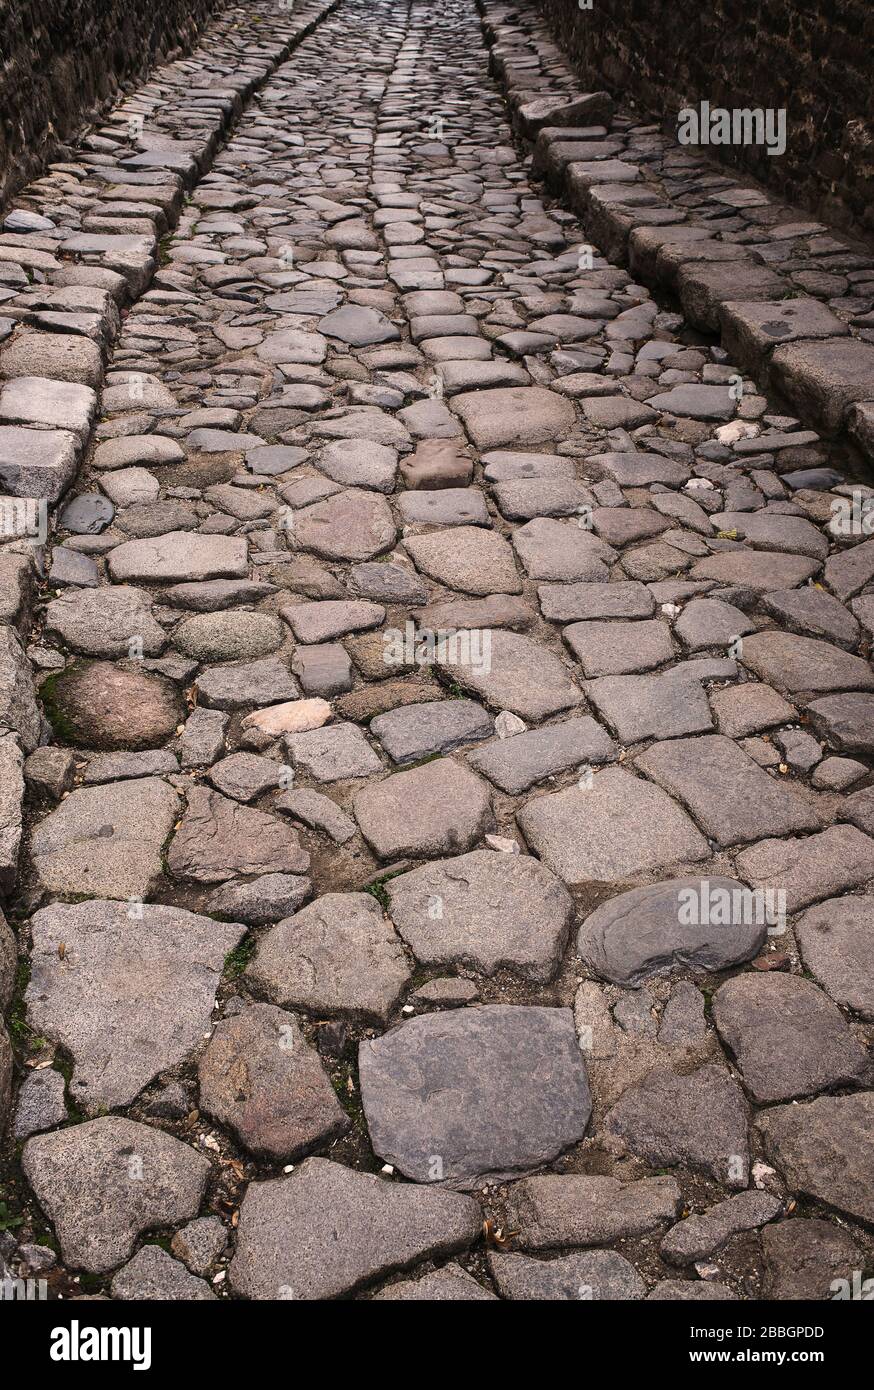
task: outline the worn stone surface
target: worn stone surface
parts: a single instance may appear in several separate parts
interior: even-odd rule
[[[467,964],[490,974],[506,965],[535,980],[544,981],[556,971],[567,938],[573,913],[572,900],[561,882],[535,859],[522,855],[504,856],[489,850],[480,850],[419,868],[388,881],[389,912],[398,930],[422,965]]]
[[[379,1301],[493,1301],[496,1296],[480,1284],[458,1265],[450,1264],[414,1280],[402,1280],[387,1286],[373,1297]]]
[[[606,1130],[624,1140],[630,1151],[656,1167],[687,1166],[704,1172],[730,1188],[746,1187],[749,1162],[747,1108],[741,1089],[724,1068],[709,1063],[693,1072],[681,1075],[665,1069],[654,1069],[638,1084],[627,1089],[605,1119]]]
[[[112,1281],[111,1289],[112,1297],[119,1300],[196,1301],[211,1301],[218,1297],[203,1280],[195,1276],[158,1245],[144,1245],[130,1262],[117,1272]]]
[[[189,791],[187,809],[168,851],[167,860],[171,872],[179,877],[205,883],[223,883],[238,875],[259,875],[273,873],[304,873],[309,866],[309,856],[302,848],[296,832],[279,818],[240,804],[234,800],[201,786],[195,786]]]
[[[807,910],[795,925],[795,935],[805,966],[835,1002],[856,1012],[869,1021],[874,1017],[874,942],[870,928],[872,899],[865,897],[845,896],[829,900]]]
[[[147,749],[166,742],[175,732],[182,717],[182,704],[176,687],[165,677],[130,666],[95,661],[74,663],[57,678],[51,677],[41,691],[43,702],[58,733],[69,741],[84,747],[107,751]]]
[[[70,1085],[70,1096],[86,1114],[127,1104],[160,1072],[184,1060],[208,1028],[225,956],[237,945],[245,930],[241,925],[225,924],[172,907],[144,904],[133,908],[119,903],[97,900],[75,905],[58,904],[38,911],[31,920],[32,972],[25,997],[31,1027],[62,1044],[73,1058],[74,1070]]]
[[[489,1267],[502,1296],[509,1299],[536,1301],[567,1300],[631,1300],[644,1298],[646,1285],[628,1260],[613,1251],[584,1251],[548,1260],[537,1260],[525,1255],[490,1252]]]
[[[290,1178],[250,1184],[242,1205],[235,1253],[230,1270],[231,1286],[244,1297],[273,1300],[285,1297],[308,1300],[335,1298],[426,1258],[452,1254],[467,1248],[479,1233],[481,1221],[479,1205],[461,1194],[395,1183],[318,1158],[310,1158]]]
[[[550,776],[571,769],[614,760],[618,753],[617,747],[597,722],[589,716],[573,718],[535,730],[518,733],[474,751],[468,755],[468,762],[504,792],[517,795]]]
[[[417,768],[395,774],[356,793],[353,802],[354,814],[364,837],[381,859],[390,859],[406,853],[422,857],[463,852],[472,847],[493,824],[490,797],[484,782],[452,758],[442,758]]]
[[[754,1229],[774,1219],[781,1214],[782,1205],[779,1199],[769,1192],[750,1190],[738,1194],[718,1203],[701,1214],[688,1216],[672,1228],[661,1242],[661,1253],[669,1263],[678,1265],[691,1264],[715,1253],[735,1234]]]
[[[294,1016],[270,1005],[255,1004],[218,1024],[198,1065],[201,1110],[233,1131],[246,1149],[263,1159],[288,1162],[342,1135],[350,1126],[316,1052],[310,1048]]]
[[[637,765],[669,792],[683,801],[698,822],[719,845],[748,842],[768,834],[790,834],[797,831],[818,829],[821,823],[818,812],[793,789],[776,782],[725,736],[713,735],[692,740],[684,739],[654,745],[636,759]]]
[[[874,1210],[874,1150],[871,1140],[874,1123],[874,1096],[867,1091],[843,1097],[821,1097],[808,1104],[775,1106],[759,1114],[756,1123],[763,1136],[768,1155],[793,1190],[816,1199],[849,1216],[870,1224]]]
[[[637,888],[611,898],[586,917],[581,926],[577,944],[580,957],[599,975],[618,984],[637,986],[650,977],[689,967],[709,971],[725,969],[753,957],[766,940],[767,924],[749,911],[749,893],[738,880],[715,876],[711,878],[679,878]]]
[[[605,769],[583,784],[529,800],[516,817],[528,844],[553,871],[571,887],[591,882],[619,882],[638,872],[707,858],[707,842],[679,806],[659,789],[620,769]],[[625,823],[637,826],[633,840],[616,836],[616,825]]]
[[[183,1143],[160,1130],[119,1117],[103,1117],[28,1140],[22,1156],[23,1170],[55,1228],[64,1259],[73,1267],[95,1274],[111,1270],[130,1257],[137,1236],[150,1228],[170,1225],[195,1215],[200,1205],[209,1171],[208,1160]]]
[[[821,1301],[835,1298],[841,1289],[835,1281],[844,1280],[851,1294],[854,1271],[860,1270],[863,1258],[860,1247],[847,1230],[817,1217],[779,1222],[766,1227],[761,1234],[764,1266],[763,1295],[772,1300],[799,1300]]]
[[[156,887],[162,874],[162,849],[177,816],[179,800],[176,790],[157,778],[141,778],[98,787],[78,789],[38,824],[31,838],[31,855],[36,876],[47,891],[64,895],[85,894],[91,896],[123,899],[148,897]]]
[[[640,1236],[671,1222],[681,1208],[680,1190],[672,1177],[655,1177],[627,1183],[608,1177],[569,1174],[527,1178],[513,1185],[510,1191],[509,1209],[513,1225],[519,1229],[518,1245],[527,1250],[546,1250],[574,1246],[605,1245],[622,1238]]]
[[[7,38],[6,160],[32,133],[20,93],[62,142],[0,221],[0,769],[0,884],[16,933],[0,930],[0,1002],[13,1001],[15,1060],[0,1026],[0,1113],[41,1134],[80,1117],[109,1108],[181,1135],[218,1166],[204,1206],[154,1216],[88,1295],[406,1298],[576,1297],[728,1298],[768,1296],[768,1230],[806,1226],[857,1201],[867,1159],[808,1144],[818,1181],[857,1184],[837,1202],[803,1193],[757,1139],[754,1187],[747,1188],[746,1098],[764,1119],[870,1094],[868,904],[874,873],[873,553],[864,462],[874,455],[874,264],[841,229],[862,221],[868,167],[840,96],[806,122],[821,134],[843,118],[853,192],[812,135],[770,161],[754,143],[729,152],[744,170],[708,167],[664,127],[665,53],[682,78],[672,98],[706,89],[717,21],[637,14],[628,53],[650,73],[648,97],[613,41],[628,36],[615,7],[458,0],[398,16],[394,2],[166,0],[131,66],[145,20],[118,25],[119,1],[77,0],[76,82],[57,79],[58,30],[31,0],[19,0]],[[421,1209],[434,1195],[384,1167],[360,1101],[354,1049],[398,1053],[403,1099],[378,1118],[386,1151],[521,1175],[494,1147],[546,1146],[525,1189],[479,1193],[464,1238],[444,1245],[446,1214],[367,1226],[371,1193]],[[222,1268],[238,1215],[300,1158],[316,1182],[296,1215],[257,1222],[239,1284]],[[659,1281],[676,1175],[698,1258]],[[551,1148],[550,1124],[571,1123],[579,1065],[591,1071],[594,1130]],[[773,71],[788,72],[807,30],[777,4],[780,62],[761,24],[756,38]],[[531,1011],[557,1018],[572,999],[579,1045],[534,1047]],[[830,15],[830,40],[855,91],[864,37]],[[76,1268],[25,1230],[23,1247],[66,1295]],[[527,1250],[510,1207],[535,1191],[548,1244]],[[752,180],[792,197],[801,149],[806,193],[830,185],[821,223]],[[789,1218],[722,1233],[778,1191]],[[416,1086],[419,1062],[431,1077],[462,1075],[425,1105]],[[503,1009],[511,1041],[488,1048],[478,1034]],[[486,1246],[447,1268],[487,1217]],[[420,1027],[450,1041],[404,1054]],[[852,1123],[834,1137],[864,1153]],[[810,86],[790,81],[799,115]]]
[[[261,941],[247,974],[277,1004],[314,1013],[348,1013],[386,1021],[413,973],[400,940],[373,897],[366,893],[328,893],[293,916],[279,922]]]
[[[583,1137],[591,1110],[588,1082],[569,1010],[493,1005],[446,1014],[432,1014],[408,1021],[379,1040],[362,1042],[358,1059],[362,1101],[375,1152],[418,1182],[436,1181],[463,1188],[475,1187],[488,1177],[508,1177],[540,1165]],[[519,1071],[506,1065],[510,1055],[521,1064]]]

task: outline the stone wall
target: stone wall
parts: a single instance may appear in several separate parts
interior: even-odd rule
[[[786,108],[787,148],[784,156],[769,156],[761,147],[723,147],[710,150],[833,224],[856,233],[874,234],[874,89],[871,68],[874,45],[874,8],[868,0],[751,0],[745,5],[736,0],[592,0],[592,9],[580,9],[577,0],[538,0],[539,6],[586,83],[604,86],[675,129],[678,109],[707,100],[714,106]]]
[[[191,47],[202,24],[224,5],[224,0],[0,0],[0,208],[13,192],[38,173],[46,159],[92,114],[122,89],[143,76],[156,61]]]

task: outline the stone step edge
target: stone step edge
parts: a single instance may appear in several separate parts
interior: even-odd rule
[[[750,304],[715,293],[694,271],[701,261],[679,259],[677,274],[666,274],[658,251],[660,228],[647,224],[636,224],[633,210],[592,200],[591,193],[598,180],[581,178],[573,163],[564,163],[549,180],[549,185],[581,219],[588,233],[603,246],[606,260],[628,267],[643,283],[678,296],[686,318],[694,327],[718,335],[721,347],[764,388],[785,396],[802,420],[833,440],[850,442],[869,464],[874,464],[874,346],[850,335],[842,321],[833,315],[836,330],[833,336],[800,337],[783,344],[764,345],[752,331],[754,324],[750,311],[765,300]],[[549,95],[571,102],[586,95],[556,86],[552,91],[526,88],[514,82],[514,70],[493,59],[497,36],[489,16],[487,0],[476,0],[484,38],[490,52],[490,68],[505,93],[515,131],[524,137],[518,110],[530,100]],[[822,315],[830,312],[819,300],[791,294],[791,302],[798,307],[815,306]],[[501,10],[500,22],[505,28],[513,22],[515,10]],[[738,263],[756,266],[760,264],[738,247]],[[661,244],[671,244],[671,228],[661,231]],[[683,226],[707,226],[689,214]],[[709,307],[699,307],[703,298]]]

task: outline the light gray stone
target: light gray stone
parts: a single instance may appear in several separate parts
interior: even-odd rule
[[[260,942],[247,976],[277,1004],[314,1013],[348,1013],[384,1022],[396,1005],[412,974],[401,942],[373,896],[365,893],[326,893],[294,915],[278,923]]]
[[[168,641],[163,629],[152,616],[152,600],[146,592],[138,588],[120,585],[66,594],[49,603],[46,610],[46,634],[58,637],[72,650],[84,655],[107,658],[126,658],[139,653],[149,656],[160,655]]]
[[[162,874],[162,849],[178,814],[179,795],[172,787],[154,777],[77,789],[35,827],[31,840],[31,855],[35,871],[45,891],[62,895],[80,894],[117,899],[146,898],[156,889]]]
[[[387,881],[390,917],[420,963],[428,965],[465,964],[490,974],[506,966],[540,983],[550,979],[558,967],[573,917],[573,903],[566,889],[550,871],[528,856],[500,854],[489,850],[480,850],[458,857],[423,866]]]
[[[194,1276],[178,1261],[157,1245],[144,1245],[131,1261],[116,1273],[111,1284],[112,1298],[122,1301],[214,1301],[217,1296],[203,1280]]]
[[[530,800],[517,814],[517,821],[528,844],[548,866],[571,887],[591,882],[622,882],[635,873],[703,859],[709,855],[708,844],[685,813],[659,789],[618,768],[597,771],[589,784],[579,785]],[[635,825],[635,836],[616,836],[616,825]]]
[[[795,789],[773,779],[729,739],[720,734],[693,739],[678,739],[654,745],[636,759],[637,765],[670,794],[682,800],[709,836],[720,846],[753,841],[765,835],[785,835],[804,830],[817,830],[820,826],[820,815]]]
[[[356,793],[352,809],[365,838],[380,858],[389,860],[409,854],[420,857],[432,857],[444,854],[462,853],[471,848],[493,824],[490,794],[485,784],[467,768],[450,758],[442,758],[413,769],[397,773]]]
[[[183,1143],[157,1129],[119,1117],[103,1117],[30,1139],[23,1150],[22,1167],[43,1209],[53,1222],[66,1264],[98,1275],[112,1269],[130,1257],[137,1236],[151,1228],[170,1225],[193,1217],[199,1209],[210,1167],[208,1160]]]
[[[230,1287],[246,1298],[272,1300],[290,1298],[312,1301],[336,1298],[427,1258],[437,1258],[466,1249],[481,1232],[481,1212],[477,1203],[461,1194],[396,1183],[319,1158],[310,1158],[289,1178],[250,1184],[242,1204],[235,1255],[230,1268]]]
[[[502,1296],[508,1299],[532,1301],[573,1300],[634,1300],[644,1298],[646,1286],[632,1265],[621,1255],[612,1251],[595,1250],[578,1252],[549,1260],[538,1260],[525,1255],[489,1252],[489,1267]]]
[[[86,1114],[129,1104],[158,1073],[182,1062],[208,1029],[225,957],[238,943],[245,931],[241,924],[225,924],[170,906],[91,900],[81,904],[56,904],[37,912],[31,920],[32,972],[25,996],[29,1021],[35,1031],[60,1043],[71,1055],[75,1066],[69,1094]],[[58,942],[64,942],[64,956],[59,955]]]

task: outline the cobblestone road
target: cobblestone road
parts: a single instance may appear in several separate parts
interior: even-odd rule
[[[725,351],[602,254],[570,211],[548,197],[512,135],[473,1],[341,0],[287,56],[235,85],[231,26],[175,71],[182,111],[158,76],[24,197],[0,240],[6,340],[0,351],[0,463],[7,488],[58,500],[78,449],[89,445],[49,543],[48,576],[23,627],[2,626],[6,786],[24,773],[29,793],[16,889],[17,828],[0,840],[11,930],[0,925],[0,978],[16,1044],[6,1199],[23,1223],[0,1235],[0,1257],[68,1297],[99,1290],[117,1298],[644,1299],[823,1297],[870,1259],[874,1198],[872,1070],[874,817],[871,547],[852,515],[871,491],[844,481],[845,458],[741,373]],[[593,104],[583,139],[608,162],[629,125]],[[219,106],[236,123],[210,165],[197,143]],[[265,53],[288,14],[254,4]],[[0,552],[7,598],[21,575],[20,546]],[[25,430],[53,455],[21,473]]]

